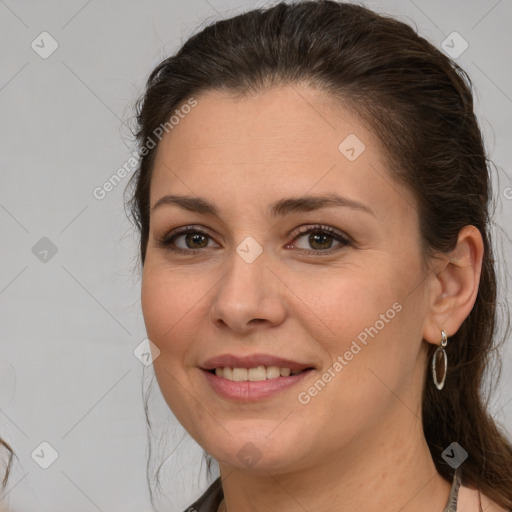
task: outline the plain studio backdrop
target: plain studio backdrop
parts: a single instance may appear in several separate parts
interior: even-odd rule
[[[210,0],[116,0],[28,1],[0,0],[0,180],[0,221],[2,237],[0,276],[0,435],[14,448],[16,455],[5,502],[11,512],[87,512],[142,512],[151,510],[146,479],[147,443],[142,394],[144,374],[149,379],[153,372],[137,356],[146,337],[139,301],[140,281],[135,265],[137,250],[136,233],[124,214],[122,193],[133,169],[128,162],[134,151],[126,122],[133,126],[133,105],[154,66],[173,52],[199,27],[252,8],[264,6],[266,2]],[[512,4],[507,1],[387,0],[365,4],[413,25],[438,48],[458,53],[456,59],[469,74],[476,86],[476,108],[490,157],[498,167],[494,174],[497,212],[500,276],[511,262],[512,162],[512,69],[510,65]],[[154,443],[155,467],[162,463],[162,494],[157,500],[160,511],[181,512],[207,487],[204,469],[200,471],[201,449],[187,436],[166,407],[155,380],[149,410],[161,441]],[[502,352],[503,377],[492,404],[492,415],[512,434],[512,351],[509,339]],[[103,194],[104,183],[122,167],[129,170],[119,184]],[[511,285],[502,276],[499,284]],[[509,300],[505,292],[500,301]]]

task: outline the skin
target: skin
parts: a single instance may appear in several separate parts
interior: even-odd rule
[[[391,176],[382,147],[371,131],[324,92],[297,84],[276,87],[243,97],[212,90],[197,96],[198,105],[159,142],[150,192],[151,207],[165,194],[200,196],[216,204],[221,218],[188,211],[175,205],[164,205],[151,212],[149,240],[142,278],[142,308],[148,336],[160,351],[154,362],[155,375],[166,402],[190,435],[219,462],[225,497],[220,509],[239,512],[277,510],[318,512],[343,511],[443,511],[448,499],[451,485],[437,473],[422,431],[421,406],[428,343],[440,345],[442,328],[450,338],[468,315],[476,298],[483,251],[481,235],[472,225],[462,229],[454,252],[438,256],[426,264],[421,250],[416,202],[411,192]],[[267,353],[313,365],[316,369],[297,386],[257,402],[239,403],[221,397],[212,390],[199,367],[206,359],[224,353],[240,355]],[[403,307],[331,381],[304,406],[296,396],[316,382],[363,331],[374,324],[397,302]],[[374,214],[336,205],[310,212],[292,212],[276,219],[268,214],[269,205],[280,198],[335,192],[365,204]],[[177,228],[189,225],[207,232],[206,239],[175,238],[175,245],[190,252],[184,255],[158,245],[157,240]],[[326,224],[351,238],[346,246],[332,238],[316,241],[309,235],[296,235],[296,227]],[[366,148],[358,158],[350,162],[337,147],[350,134],[356,134]],[[264,252],[249,264],[235,250],[248,235],[256,239]],[[251,468],[236,456],[248,441],[256,447],[261,458]]]

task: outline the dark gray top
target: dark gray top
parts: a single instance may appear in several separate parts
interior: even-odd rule
[[[183,512],[217,512],[219,506],[224,496],[221,484],[221,480],[219,476],[210,486],[202,496],[187,509]]]
[[[220,476],[210,485],[210,486],[202,496],[187,509],[183,512],[217,512],[219,506],[223,498],[223,493]],[[457,503],[459,491],[461,484],[461,477],[458,467],[454,474],[451,491],[448,502],[443,512],[457,512]]]

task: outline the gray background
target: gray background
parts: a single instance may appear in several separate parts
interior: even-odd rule
[[[146,480],[146,431],[141,394],[144,367],[133,352],[145,337],[139,299],[140,282],[136,265],[137,241],[123,211],[122,194],[127,178],[101,201],[92,196],[94,188],[102,185],[132,155],[130,132],[123,124],[132,122],[134,104],[151,69],[202,25],[266,2],[206,0],[132,1],[111,0],[27,1],[0,0],[0,180],[0,221],[2,237],[0,276],[0,434],[12,445],[18,456],[6,491],[10,511],[108,511],[139,512],[150,510]],[[437,46],[455,30],[470,44],[457,61],[468,71],[476,86],[476,106],[490,156],[496,165],[496,188],[499,259],[502,270],[511,262],[512,181],[510,177],[511,148],[512,74],[510,63],[512,5],[510,1],[392,0],[365,4],[413,25]],[[149,409],[163,432],[158,456],[163,462],[163,495],[158,501],[161,510],[182,511],[206,486],[205,474],[199,470],[201,450],[175,422],[155,385]],[[503,353],[504,375],[493,401],[492,413],[512,435],[512,352],[509,341]],[[45,30],[59,43],[56,51],[44,60],[31,46]],[[35,462],[50,455],[44,441],[54,448],[59,456],[47,470]],[[509,277],[503,277],[500,284],[510,284]],[[46,38],[45,51],[51,48]]]

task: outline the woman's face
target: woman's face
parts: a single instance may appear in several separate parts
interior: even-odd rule
[[[392,178],[375,136],[324,93],[298,85],[278,87],[242,98],[211,90],[196,97],[197,105],[159,142],[150,192],[150,230],[142,282],[142,306],[148,337],[160,349],[153,366],[163,397],[183,426],[209,454],[231,467],[282,471],[314,465],[345,453],[357,454],[374,448],[392,431],[399,441],[400,431],[418,420],[426,359],[423,337],[431,279],[422,264],[416,204],[410,192]],[[206,370],[213,367],[236,367],[216,375]],[[286,368],[303,371],[288,377]],[[189,201],[171,199],[164,196],[188,197]],[[319,224],[318,232],[306,232]],[[199,198],[211,207],[190,199]]]

